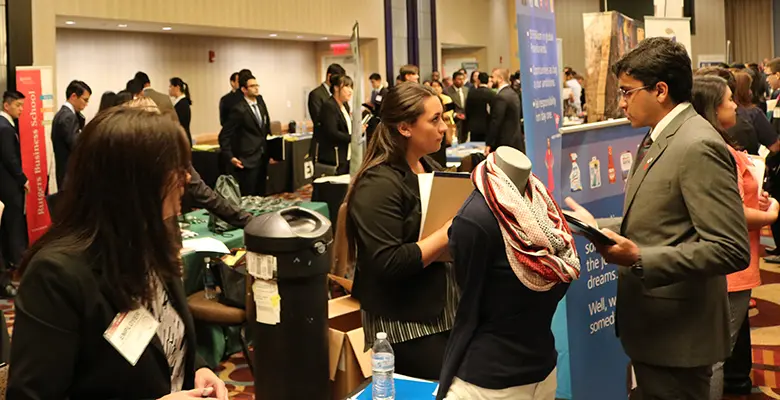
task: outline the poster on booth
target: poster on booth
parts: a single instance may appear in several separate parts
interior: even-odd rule
[[[526,145],[526,154],[532,162],[534,174],[538,176],[552,193],[556,199],[560,199],[558,195],[558,184],[555,180],[560,170],[560,136],[556,134],[561,123],[560,79],[559,75],[554,7],[553,0],[532,1],[516,0],[516,17],[520,59],[524,125]]]
[[[51,124],[54,115],[53,76],[51,67],[16,67],[16,87],[25,97],[24,110],[18,121],[19,136],[23,170],[29,181],[30,189],[26,198],[26,213],[29,242],[33,243],[47,231],[51,222],[46,199],[47,193],[56,191],[55,174],[53,170],[54,158],[51,140]]]
[[[571,398],[581,400],[627,399],[629,362],[615,333],[615,315],[617,300],[617,266],[606,263],[590,242],[582,236],[575,236],[575,242],[580,259],[581,274],[579,279],[571,284],[567,293],[566,310]],[[638,147],[648,129],[633,129],[626,119],[622,119],[562,129],[562,144],[561,197],[571,197],[598,218],[622,217],[626,183]]]

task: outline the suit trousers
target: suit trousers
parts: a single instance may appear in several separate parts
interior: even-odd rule
[[[269,156],[264,154],[258,166],[252,168],[246,167],[242,169],[238,168],[234,168],[232,174],[236,179],[239,185],[242,197],[245,196],[265,196],[266,192],[267,171],[268,171]]]
[[[731,292],[728,293],[729,303],[729,331],[731,343],[731,349],[733,350],[742,325],[744,320],[747,316],[751,294],[752,290],[743,290],[745,291]],[[710,396],[710,400],[721,400],[723,396],[724,386],[724,361],[713,364],[713,369]]]
[[[632,400],[699,400],[708,399],[710,394],[710,384],[712,369],[711,365],[687,368],[656,366],[633,361],[633,365],[638,386],[637,390],[638,396],[632,394]]]
[[[554,369],[544,381],[536,383],[497,390],[482,388],[464,381],[456,377],[453,382],[444,400],[554,400],[557,387],[557,371]]]
[[[8,282],[10,278],[6,272],[8,268],[17,267],[21,261],[24,252],[27,246],[27,227],[26,220],[23,208],[13,205],[6,204],[2,216],[0,223],[0,243],[2,246],[2,252],[5,264],[0,266],[0,285],[4,286]]]

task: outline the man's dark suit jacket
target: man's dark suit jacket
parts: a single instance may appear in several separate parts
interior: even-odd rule
[[[52,125],[52,142],[56,163],[56,175],[58,188],[63,188],[69,158],[74,148],[78,136],[83,128],[85,123],[85,119],[81,114],[77,114],[64,104],[54,117]]]
[[[115,289],[106,285],[101,279],[104,266],[92,264],[86,254],[67,254],[55,246],[42,250],[33,257],[24,274],[16,301],[15,334],[12,347],[7,395],[9,399],[156,399],[171,393],[171,371],[161,342],[156,333],[133,367],[102,335],[119,311],[111,295]],[[188,307],[182,281],[176,279],[165,283],[169,299],[184,324],[186,349],[184,356],[184,390],[193,389],[195,371],[206,364],[196,355],[197,347],[194,322]]]
[[[339,105],[334,98],[331,97],[324,103],[320,112],[320,120],[315,124],[314,135],[318,151],[317,156],[317,161],[324,164],[344,166],[348,166],[347,158],[351,137],[349,133],[348,122],[344,117]]]
[[[308,108],[311,119],[315,124],[319,121],[320,112],[324,103],[331,97],[331,93],[329,93],[329,89],[323,84],[321,84],[310,92],[308,98]]]
[[[262,96],[258,96],[257,101],[263,121],[263,128],[261,129],[253,111],[245,99],[238,103],[231,111],[226,124],[219,138],[220,148],[226,160],[237,158],[242,162],[245,168],[255,168],[259,166],[263,154],[267,151],[266,136],[271,134],[270,121],[267,109]]]
[[[243,91],[239,90],[235,90],[237,91],[232,91],[224,95],[220,100],[219,107],[220,119],[220,123],[222,127],[224,127],[230,114],[230,112],[235,105],[239,104],[240,101],[244,99]]]
[[[19,138],[15,127],[7,120],[0,115],[0,199],[8,208],[13,207],[20,209],[24,208],[24,199],[25,195],[24,188],[27,178],[22,169],[22,165]]]
[[[489,124],[490,115],[488,109],[496,94],[490,89],[486,87],[480,87],[469,92],[469,96],[466,100],[465,111],[467,118],[466,122],[471,135],[471,141],[477,141],[482,142],[486,140]]]
[[[501,146],[509,146],[519,150],[525,153],[525,141],[520,120],[521,107],[520,100],[516,92],[506,85],[494,98],[491,104],[490,120],[488,133],[486,140],[486,145],[494,151]]]

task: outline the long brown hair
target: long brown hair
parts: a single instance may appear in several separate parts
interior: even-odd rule
[[[747,73],[742,71],[734,72],[735,84],[735,89],[733,94],[735,103],[740,107],[749,108],[755,107],[751,90],[752,82],[752,77]]]
[[[386,163],[406,163],[406,153],[408,145],[408,139],[401,134],[398,128],[401,123],[414,124],[425,112],[425,100],[430,97],[439,98],[432,88],[413,82],[404,82],[389,89],[383,101],[379,123],[368,145],[362,164],[354,176],[345,199],[347,210],[349,210],[351,200],[360,180],[368,170]],[[347,238],[349,245],[349,263],[355,262],[356,252],[356,245],[354,227],[347,212]]]
[[[692,92],[691,96],[692,98],[691,102],[695,110],[715,128],[727,144],[737,149],[737,145],[735,142],[722,126],[717,117],[717,108],[723,103],[723,99],[728,88],[728,84],[726,80],[718,76],[712,75],[706,75],[702,76],[695,76],[693,80]]]
[[[183,129],[169,117],[158,113],[136,108],[112,108],[99,113],[84,129],[69,163],[66,182],[57,202],[57,216],[48,232],[33,245],[22,264],[23,270],[38,252],[44,250],[84,257],[90,264],[100,270],[98,278],[101,285],[110,288],[109,295],[121,313],[130,310],[141,304],[148,304],[154,295],[149,279],[155,275],[165,280],[181,277],[179,257],[180,240],[175,226],[163,217],[164,198],[185,185],[187,168],[190,164],[190,149]]]

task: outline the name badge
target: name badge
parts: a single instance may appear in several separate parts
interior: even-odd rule
[[[156,333],[159,323],[149,311],[143,307],[126,313],[118,313],[102,336],[134,367],[138,360]]]
[[[773,111],[773,118],[780,118],[780,108],[775,108]]]
[[[381,102],[383,97],[381,96],[383,95],[378,95],[375,97],[375,101],[380,102]]]

